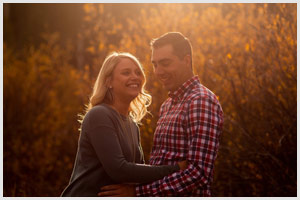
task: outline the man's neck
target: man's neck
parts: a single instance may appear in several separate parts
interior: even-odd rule
[[[187,81],[193,77],[194,77],[194,74],[192,70],[189,70],[184,74],[183,75],[182,81],[183,80],[180,86],[182,85]]]
[[[183,82],[185,82],[195,76],[193,72],[192,72],[188,73],[188,74],[185,81]]]
[[[179,85],[178,86],[175,90],[171,91],[168,92],[174,92],[178,90],[184,83],[196,75],[193,74],[193,72],[190,73],[186,74],[182,80],[181,84]]]

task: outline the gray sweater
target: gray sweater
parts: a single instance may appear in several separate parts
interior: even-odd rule
[[[101,104],[92,108],[85,116],[81,128],[81,133],[79,139],[77,153],[73,170],[70,181],[68,185],[63,192],[61,196],[96,196],[102,186],[120,183],[142,183],[151,182],[162,178],[167,175],[179,170],[179,165],[170,166],[166,165],[156,166],[144,165],[144,159],[139,137],[139,130],[136,124],[127,118],[118,114],[114,109],[105,104]],[[132,133],[133,129],[133,135],[127,135]],[[133,146],[132,141],[136,144]],[[128,131],[123,131],[124,129]]]

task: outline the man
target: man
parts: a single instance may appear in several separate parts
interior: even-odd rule
[[[192,57],[192,48],[189,40],[180,33],[176,32],[169,32],[156,39],[151,42],[152,52],[152,61],[155,74],[169,92],[169,98],[162,105],[160,109],[160,115],[154,135],[154,141],[150,157],[150,165],[171,165],[183,160],[188,160],[188,166],[185,170],[181,170],[154,182],[147,184],[140,184],[135,186],[126,184],[106,186],[102,188],[102,192],[98,196],[211,196],[211,185],[213,178],[213,174],[214,162],[216,158],[223,121],[223,114],[222,109],[215,95],[200,83],[198,77],[193,74]]]

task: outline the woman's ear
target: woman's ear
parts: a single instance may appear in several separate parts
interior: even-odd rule
[[[106,79],[105,85],[106,87],[111,89],[112,88],[111,81],[112,83],[111,78],[112,77],[110,77]]]

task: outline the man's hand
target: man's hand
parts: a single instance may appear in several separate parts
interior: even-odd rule
[[[123,184],[120,184],[116,185],[108,185],[101,188],[101,192],[98,193],[98,196],[103,196],[120,197],[125,197],[136,196],[135,190],[135,186],[133,185]]]
[[[182,161],[178,162],[178,164],[180,168],[180,170],[184,170],[188,167],[188,163],[185,159],[185,161]]]

